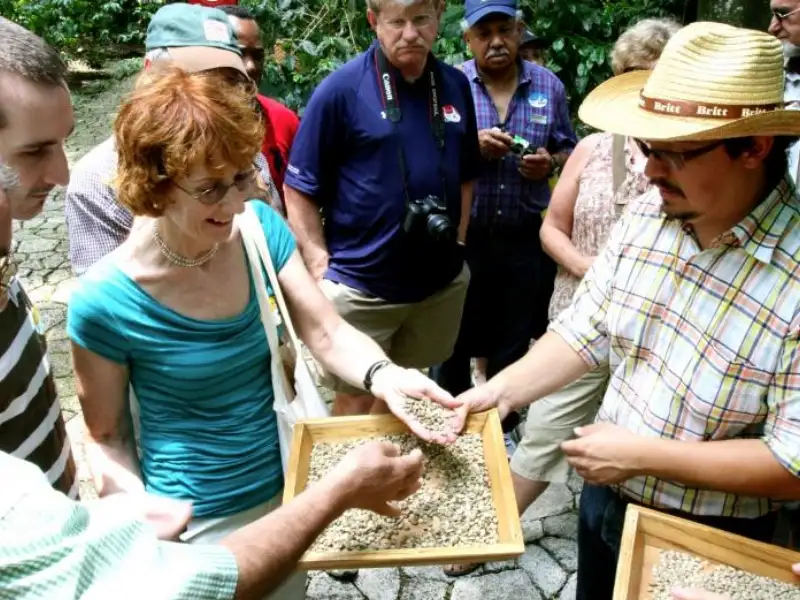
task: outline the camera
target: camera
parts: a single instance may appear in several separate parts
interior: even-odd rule
[[[408,234],[417,236],[427,234],[436,242],[455,243],[457,236],[457,229],[453,224],[448,214],[446,205],[436,196],[430,195],[422,199],[413,200],[408,204],[403,223],[403,229]]]
[[[530,142],[521,136],[515,135],[510,146],[509,152],[521,158],[526,155],[535,153],[535,149],[532,148]]]

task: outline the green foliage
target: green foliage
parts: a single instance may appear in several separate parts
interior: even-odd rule
[[[331,72],[369,46],[374,36],[367,22],[365,0],[239,0],[253,10],[262,28],[270,57],[267,62],[262,92],[280,99],[293,108],[301,111],[314,87]],[[681,19],[686,0],[521,0],[527,23],[538,34],[552,41],[548,65],[564,82],[573,110],[592,88],[610,76],[609,51],[614,41],[625,28],[640,18],[671,15]],[[0,0],[0,12],[42,36],[69,56],[99,62],[105,51],[122,45],[141,43],[150,17],[166,0]],[[436,55],[452,64],[460,63],[470,57],[462,39],[460,26],[464,3],[451,1],[446,4],[435,49]]]
[[[611,71],[609,54],[615,40],[630,25],[644,18],[671,16],[679,20],[682,15],[684,1],[644,0],[571,0],[567,2],[552,0],[523,0],[527,21],[534,32],[552,42],[548,65],[563,81],[572,105],[575,109],[582,98],[597,85],[611,76]]]
[[[316,84],[344,62],[368,47],[374,37],[366,22],[364,0],[241,0],[257,14],[268,44],[274,47],[276,60],[268,63],[263,92],[281,98],[294,109],[301,109]],[[646,17],[667,16],[681,18],[684,6],[684,0],[522,0],[526,21],[535,32],[553,42],[548,65],[564,81],[573,110],[589,90],[610,76],[609,51],[618,35],[632,23]],[[462,38],[460,24],[463,14],[463,3],[449,2],[442,18],[439,39],[434,50],[439,57],[452,64],[462,63],[469,55]]]
[[[0,0],[0,14],[18,23],[42,37],[68,57],[85,59],[93,66],[98,66],[108,51],[120,45],[137,44],[142,42],[150,16],[163,4],[162,0]]]

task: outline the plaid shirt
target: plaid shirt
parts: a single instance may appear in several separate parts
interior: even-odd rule
[[[3,478],[0,496],[0,599],[31,599],[54,600],[80,598],[87,600],[105,600],[109,598],[149,598],[155,600],[189,600],[197,598],[227,600],[234,598],[238,580],[238,569],[233,555],[225,548],[215,545],[189,545],[159,541],[150,527],[121,513],[112,498],[88,503],[75,502],[51,488],[41,471],[32,465],[0,451],[0,472]]]
[[[113,186],[117,165],[117,155],[113,136],[92,149],[73,167],[65,201],[65,216],[68,232],[70,262],[75,273],[80,276],[90,267],[125,241],[133,225],[133,216],[129,209],[119,203]],[[271,193],[273,207],[283,213],[282,203],[271,178],[268,163],[259,151],[254,161]]]
[[[578,141],[571,124],[564,86],[551,71],[528,61],[521,61],[518,87],[509,104],[505,123],[501,124],[498,112],[476,68],[475,61],[471,60],[462,65],[462,70],[469,80],[475,105],[478,130],[501,126],[512,135],[518,135],[530,142],[533,149],[542,147],[552,154],[572,151]],[[518,171],[519,158],[507,154],[502,160],[483,161],[481,176],[476,185],[470,223],[472,227],[482,227],[510,225],[517,226],[524,225],[548,207],[551,193],[548,180],[532,181],[523,177]]]
[[[800,478],[800,206],[788,176],[750,215],[716,240],[709,249],[701,250],[690,231],[663,215],[658,191],[649,192],[634,204],[615,229],[605,249],[578,288],[572,305],[551,325],[589,364],[609,366],[611,381],[598,416],[599,422],[612,422],[642,436],[691,441],[704,441],[748,437],[761,438],[784,468]],[[706,515],[754,518],[777,508],[777,503],[765,498],[739,497],[723,492],[697,489],[649,476],[630,479],[619,486],[620,493],[648,505]]]

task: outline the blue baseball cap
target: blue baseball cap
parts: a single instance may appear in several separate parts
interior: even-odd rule
[[[474,25],[482,19],[492,14],[500,14],[511,17],[516,17],[518,10],[518,4],[517,0],[466,0],[465,5],[465,19],[470,27]]]

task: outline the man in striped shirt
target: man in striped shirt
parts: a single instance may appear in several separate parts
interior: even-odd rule
[[[584,101],[579,116],[595,128],[632,137],[648,160],[645,172],[656,188],[629,207],[578,289],[571,304],[526,356],[486,384],[461,396],[476,411],[498,405],[501,415],[539,399],[591,370],[605,370],[611,379],[595,424],[576,429],[576,438],[561,444],[569,462],[586,481],[579,504],[577,600],[611,600],[626,506],[633,502],[765,542],[773,540],[778,509],[784,501],[800,499],[800,202],[787,170],[786,147],[800,132],[800,112],[783,109],[783,57],[780,43],[767,34],[714,23],[696,23],[679,30],[668,43],[654,70],[622,74],[599,86]]]
[[[78,495],[74,464],[47,355],[42,323],[19,281],[13,274],[15,267],[11,249],[11,220],[28,220],[38,215],[53,188],[68,182],[68,167],[62,144],[74,127],[70,94],[65,82],[66,68],[57,53],[36,36],[8,20],[0,18],[0,162],[3,166],[0,184],[0,450],[29,461],[40,467],[55,488],[74,498]]]

